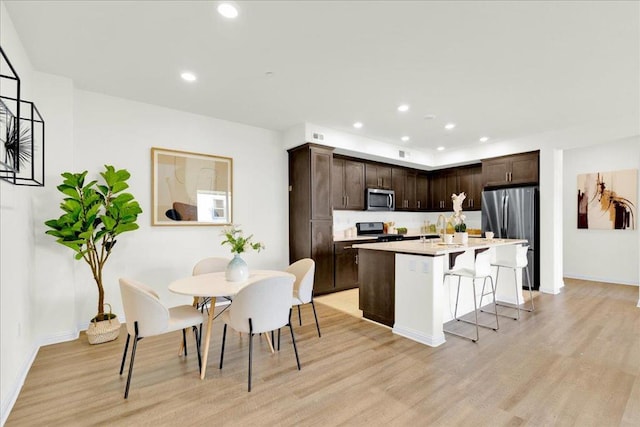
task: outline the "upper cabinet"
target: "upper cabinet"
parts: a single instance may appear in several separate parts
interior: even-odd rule
[[[476,165],[466,166],[435,171],[433,172],[429,183],[430,203],[430,210],[443,211],[449,211],[453,209],[452,194],[458,194],[465,191],[466,197],[463,206],[464,210],[481,210],[482,176],[482,165]]]
[[[442,170],[436,171],[431,175],[430,184],[430,209],[438,211],[448,211],[453,209],[451,197],[452,194],[457,192],[458,186],[458,182],[456,169],[446,169]]]
[[[418,173],[416,180],[416,204],[415,208],[421,211],[425,211],[429,209],[429,176],[425,173]]]
[[[395,205],[396,210],[416,210],[417,208],[416,194],[417,178],[417,172],[404,168],[394,167],[392,170],[392,188],[395,194]]]
[[[365,168],[366,188],[374,188],[391,189],[392,185],[392,169],[390,166],[371,163],[366,163]]]
[[[332,203],[334,209],[363,210],[365,206],[364,196],[365,194],[365,166],[363,162],[354,161],[334,156],[332,170]]]
[[[527,184],[536,184],[539,180],[539,151],[531,152],[512,155],[488,159],[482,161],[482,175],[483,187],[505,186]]]
[[[458,193],[465,192],[466,197],[463,203],[463,210],[481,210],[482,182],[482,165],[479,164],[468,167],[458,168]]]

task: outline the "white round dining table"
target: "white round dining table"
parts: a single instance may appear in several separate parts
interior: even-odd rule
[[[205,378],[210,341],[213,322],[215,303],[217,297],[232,297],[238,293],[242,288],[250,284],[263,279],[273,277],[296,277],[291,274],[283,271],[273,270],[254,270],[250,272],[247,280],[239,282],[231,282],[226,280],[225,272],[219,272],[196,275],[185,277],[174,281],[169,284],[169,291],[177,294],[195,297],[200,297],[211,298],[211,305],[209,310],[201,372],[201,379]]]

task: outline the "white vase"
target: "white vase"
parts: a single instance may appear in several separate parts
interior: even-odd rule
[[[456,232],[454,236],[454,242],[456,243],[465,245],[468,244],[468,233],[466,232]]]
[[[226,280],[234,282],[244,281],[248,279],[249,275],[249,271],[247,263],[243,260],[239,254],[235,254],[233,259],[229,262],[226,268],[225,273]]]

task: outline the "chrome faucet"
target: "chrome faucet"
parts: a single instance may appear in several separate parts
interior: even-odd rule
[[[436,229],[439,233],[441,229],[442,231],[442,238],[443,244],[445,241],[446,229],[447,223],[446,216],[445,218],[444,214],[440,214],[438,217],[436,224]],[[442,228],[439,228],[440,222],[442,218]]]

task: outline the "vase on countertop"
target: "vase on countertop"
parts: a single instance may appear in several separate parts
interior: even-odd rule
[[[468,244],[468,232],[455,232],[454,239],[454,243],[462,244],[464,245]]]
[[[225,273],[226,280],[233,282],[238,282],[247,280],[249,276],[249,271],[247,263],[245,262],[239,254],[234,254],[233,258],[228,264],[226,268]]]

